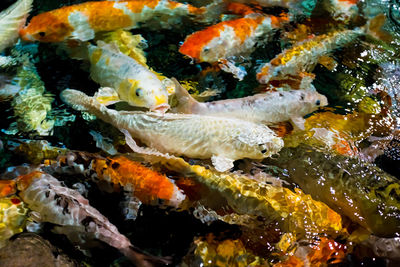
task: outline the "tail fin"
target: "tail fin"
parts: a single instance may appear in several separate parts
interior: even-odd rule
[[[136,266],[147,267],[165,266],[170,264],[172,262],[170,257],[158,257],[146,254],[146,253],[137,248],[133,246],[130,246],[129,248],[122,250],[123,254],[133,262]]]
[[[190,95],[186,89],[182,87],[178,81],[174,78],[170,79],[174,82],[175,86],[175,94],[177,98],[178,102],[178,105],[174,108],[175,112],[182,113],[190,114],[195,106],[199,105],[199,103]]]

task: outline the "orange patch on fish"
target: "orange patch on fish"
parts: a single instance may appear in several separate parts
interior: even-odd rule
[[[256,19],[244,18],[229,21],[225,21],[209,27],[201,31],[194,33],[187,37],[185,41],[180,48],[179,52],[192,58],[199,59],[202,51],[213,39],[219,37],[226,27],[231,27],[234,31],[236,36],[243,42],[249,37],[258,25],[262,22],[263,18],[261,17]]]
[[[16,193],[16,185],[15,181],[11,180],[0,180],[0,197],[5,197]]]
[[[24,175],[22,175],[17,177],[17,183],[18,189],[22,191],[29,187],[33,180],[36,179],[40,178],[44,173],[40,171],[34,171],[28,174]]]
[[[123,156],[119,156],[108,160],[102,159],[95,159],[93,162],[94,169],[100,178],[106,179],[108,178],[112,183],[124,186],[131,184],[136,196],[144,203],[148,204],[155,200],[159,199],[170,200],[174,196],[175,190],[178,190],[175,184],[168,178],[164,175],[142,165],[141,163],[133,161]]]
[[[350,4],[356,4],[360,1],[358,0],[338,0],[338,2],[344,2]]]

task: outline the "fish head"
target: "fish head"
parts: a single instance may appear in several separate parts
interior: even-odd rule
[[[295,115],[299,115],[303,116],[316,110],[320,108],[328,105],[328,101],[325,95],[320,94],[315,90],[296,90],[292,92],[294,92],[298,101],[295,102],[299,103],[299,104],[300,110],[299,108],[296,112],[300,114],[292,114]]]
[[[22,39],[26,41],[55,42],[61,42],[67,39],[70,34],[73,30],[71,26],[63,20],[54,15],[47,13],[42,13],[32,18],[29,24],[25,27],[20,29],[19,33]]]
[[[150,76],[145,79],[137,80],[129,79],[125,86],[129,86],[125,90],[128,94],[127,100],[130,105],[135,106],[148,108],[153,111],[161,112],[165,112],[169,108],[168,101],[168,94],[166,89],[164,85],[155,77]],[[125,88],[120,88],[123,90]]]

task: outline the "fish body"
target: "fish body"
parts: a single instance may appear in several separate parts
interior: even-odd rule
[[[194,179],[200,183],[205,185],[209,188],[218,192],[226,199],[230,207],[237,213],[258,216],[262,216],[270,221],[277,221],[283,231],[299,234],[304,236],[311,233],[325,233],[336,235],[342,231],[342,221],[340,215],[338,214],[322,202],[314,200],[310,195],[306,195],[301,189],[296,189],[294,192],[284,187],[268,184],[248,176],[236,173],[220,173],[199,165],[191,165],[181,158],[152,154],[154,155],[144,155],[145,160],[154,163],[159,163],[172,171],[179,173]]]
[[[334,50],[354,40],[364,32],[360,30],[343,30],[341,31],[336,31],[331,33],[319,35],[301,42],[293,47],[286,49],[269,62],[262,66],[257,75],[257,80],[262,84],[267,84],[270,80],[286,78],[292,76],[298,77],[303,73],[308,73],[312,71],[322,56],[328,55]]]
[[[208,6],[199,8],[189,5],[167,0],[132,0],[128,1],[91,1],[75,5],[67,6],[40,14],[34,17],[26,27],[20,30],[20,34],[23,39],[27,41],[54,42],[60,42],[71,39],[86,41],[94,38],[96,32],[105,31],[111,31],[119,29],[131,29],[138,28],[150,21],[152,27],[170,28],[181,23],[182,17],[190,17],[194,20],[200,22],[209,22],[213,20],[218,12],[218,7],[221,3],[217,1]]]
[[[64,90],[61,96],[64,101],[75,109],[88,111],[100,119],[111,124],[119,129],[125,129],[134,137],[139,139],[149,147],[153,148],[163,153],[169,153],[203,159],[211,158],[215,166],[220,170],[226,170],[233,167],[233,161],[244,158],[261,159],[277,153],[283,146],[283,141],[271,130],[267,126],[254,124],[254,123],[236,119],[214,117],[189,114],[177,114],[167,113],[162,115],[148,112],[120,112],[106,108],[94,99],[77,90]]]
[[[301,117],[314,111],[323,106],[328,104],[326,97],[313,90],[308,90],[274,91],[242,98],[216,101],[201,103],[192,98],[188,92],[178,84],[176,86],[176,93],[179,103],[176,109],[177,112],[207,115],[212,116],[242,119],[256,123],[271,124],[290,120],[291,118]]]
[[[213,63],[217,62],[221,59],[227,59],[234,56],[250,54],[255,48],[256,43],[260,40],[265,38],[275,29],[280,28],[283,23],[287,21],[287,17],[265,16],[253,13],[243,18],[228,21],[224,21],[192,34],[187,37],[179,50],[179,52],[199,62],[204,62]]]
[[[285,148],[280,151],[280,157],[274,160],[265,160],[264,163],[273,165],[286,170],[285,176],[289,175],[289,179],[293,182],[297,183],[304,192],[311,195],[314,199],[322,201],[337,212],[346,216],[374,234],[381,237],[392,237],[397,236],[400,232],[400,205],[399,200],[400,188],[400,184],[396,178],[386,173],[372,164],[363,162],[358,159],[339,155],[331,155],[322,153],[315,150],[308,146],[301,145],[296,148]]]
[[[114,101],[122,100],[127,102],[133,106],[150,108],[152,110],[159,108],[168,108],[168,93],[165,87],[155,74],[132,58],[122,53],[116,48],[102,42],[98,42],[99,46],[89,45],[88,50],[89,60],[91,64],[90,70],[92,79],[103,87],[108,87],[114,89],[109,92],[104,93],[107,89],[101,89],[97,98],[101,102],[108,102],[115,95]]]
[[[133,195],[139,199],[143,204],[158,204],[158,200],[164,200],[169,205],[177,207],[183,202],[185,196],[175,184],[173,180],[169,179],[166,175],[155,171],[138,162],[121,155],[108,158],[104,158],[93,154],[82,152],[69,152],[67,155],[58,157],[55,161],[50,159],[46,161],[46,172],[50,173],[54,172],[62,174],[65,173],[79,173],[90,177],[94,177],[98,180],[103,181],[109,181],[110,183],[124,187],[127,191],[132,190]]]
[[[10,46],[15,43],[15,42],[18,37],[18,32],[24,24],[29,12],[31,11],[33,0],[19,0],[5,10],[0,13],[0,53],[6,48]]]
[[[26,175],[18,177],[18,187],[21,191],[20,196],[29,207],[32,210],[40,214],[40,220],[58,225],[60,231],[69,234],[85,234],[96,238],[118,249],[138,266],[154,266],[148,261],[152,261],[151,257],[137,252],[127,237],[119,233],[118,229],[105,217],[96,209],[89,205],[89,201],[76,191],[62,185],[57,179],[46,173],[35,171]]]
[[[278,6],[287,8],[291,8],[292,7],[298,3],[302,1],[300,0],[238,0],[237,2],[243,3],[247,3],[251,4],[252,3],[256,3],[264,7],[271,7]]]

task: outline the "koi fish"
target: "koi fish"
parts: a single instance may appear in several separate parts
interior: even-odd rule
[[[191,178],[213,190],[220,193],[226,200],[229,205],[236,213],[249,215],[262,216],[271,221],[277,221],[282,231],[303,235],[307,235],[307,233],[326,233],[335,236],[343,232],[341,216],[322,202],[315,200],[309,195],[304,193],[301,189],[297,188],[293,191],[287,188],[280,186],[275,186],[258,180],[248,176],[237,173],[219,173],[199,165],[192,165],[186,162],[184,159],[173,156],[167,156],[156,153],[143,154],[139,153],[145,160],[154,164],[161,164],[170,170]]]
[[[98,239],[119,250],[134,263],[138,266],[154,266],[155,263],[169,263],[166,260],[146,255],[132,245],[128,238],[119,233],[118,229],[105,217],[96,209],[89,205],[89,201],[76,191],[64,186],[56,179],[49,174],[38,171],[34,171],[26,175],[20,176],[17,179],[18,190],[21,190],[20,196],[30,209],[38,213],[41,221],[52,223],[58,225],[56,231],[67,235],[71,239],[79,234]]]
[[[19,0],[5,10],[0,13],[0,53],[6,48],[14,44],[18,37],[18,32],[24,25],[29,12],[31,11],[33,0]]]
[[[269,62],[263,65],[256,75],[258,81],[262,84],[266,84],[274,80],[282,80],[294,77],[299,77],[303,74],[309,75],[308,73],[312,71],[316,65],[323,56],[328,56],[333,50],[341,47],[353,41],[360,36],[369,33],[367,34],[377,35],[371,31],[377,29],[376,24],[383,25],[385,19],[383,15],[378,15],[363,27],[352,30],[344,30],[336,31],[326,34],[319,35],[303,41],[293,47],[286,49]]]
[[[287,8],[291,8],[295,5],[300,2],[303,2],[300,0],[237,0],[236,2],[245,3],[256,3],[264,7],[271,7],[278,6]]]
[[[207,23],[212,22],[218,15],[220,11],[221,1],[216,1],[208,6],[198,8],[188,4],[184,4],[168,0],[128,0],[119,2],[111,1],[93,1],[64,7],[40,14],[34,17],[26,27],[20,30],[20,35],[24,41],[57,42],[61,42],[70,39],[85,41],[95,38],[95,33],[103,31],[111,31],[119,29],[132,29],[141,27],[150,21],[152,29],[157,26],[168,29],[182,22],[182,17],[188,17],[193,19],[193,21]]]
[[[245,17],[228,21],[224,21],[200,31],[194,33],[188,36],[180,48],[179,52],[199,62],[215,63],[220,62],[221,68],[230,72],[235,72],[229,70],[235,66],[230,62],[230,58],[241,55],[244,56],[248,55],[255,50],[256,43],[263,39],[266,39],[274,30],[279,28],[288,21],[288,17],[277,17],[272,15],[264,16],[260,14],[253,13]],[[240,80],[243,76],[238,76]]]
[[[237,99],[222,100],[218,101],[203,103],[197,102],[175,79],[176,87],[176,93],[179,103],[175,110],[182,113],[199,114],[212,116],[238,118],[256,123],[271,124],[289,120],[292,118],[296,122],[305,115],[311,113],[319,108],[328,104],[326,97],[313,90],[304,91],[300,90],[282,91],[273,91],[265,93]]]
[[[106,180],[113,184],[119,185],[127,189],[131,188],[133,195],[139,199],[143,204],[151,204],[160,199],[166,201],[168,205],[178,207],[186,197],[175,184],[173,180],[170,179],[165,175],[146,167],[139,162],[130,159],[121,155],[109,158],[105,158],[87,153],[81,152],[71,152],[66,155],[58,157],[56,160],[50,160],[46,161],[47,168],[46,171],[50,170],[59,173],[69,172],[71,168],[80,173],[86,176],[94,177],[99,180]]]
[[[224,171],[233,167],[233,161],[244,158],[261,159],[277,153],[283,146],[283,141],[272,130],[265,126],[242,120],[189,114],[177,114],[167,113],[162,115],[149,112],[120,112],[109,109],[99,103],[95,99],[75,90],[64,90],[61,94],[63,101],[78,110],[87,111],[119,129],[125,129],[127,134],[136,137],[149,147],[164,153],[169,153],[186,156],[192,158],[211,159],[217,170]]]
[[[279,158],[272,160],[267,159],[263,163],[275,166],[285,170],[284,178],[289,178],[293,182],[297,183],[304,192],[325,203],[334,210],[344,215],[374,234],[381,237],[390,237],[397,236],[400,232],[400,204],[399,200],[400,184],[396,178],[386,173],[372,164],[363,162],[355,158],[349,158],[345,156],[325,154],[314,149],[309,146],[301,145],[296,148],[285,148],[281,150]]]
[[[0,248],[4,246],[7,240],[15,234],[20,233],[24,230],[26,221],[28,216],[27,217],[28,210],[24,202],[20,201],[22,200],[16,196],[11,196],[9,197],[4,197],[0,198]]]
[[[90,70],[92,79],[103,87],[99,91],[96,95],[96,99],[103,104],[111,104],[120,101],[127,101],[131,106],[144,107],[154,110],[163,111],[169,109],[168,100],[168,92],[164,85],[153,72],[132,58],[120,52],[117,48],[103,42],[99,41],[98,46],[88,45],[88,54],[91,65]]]

